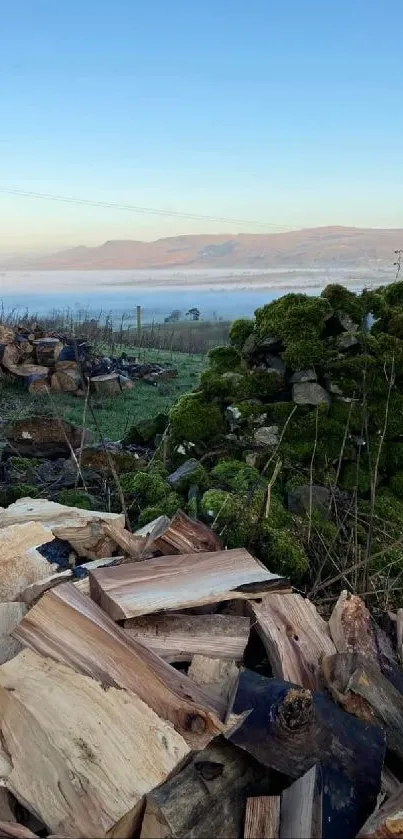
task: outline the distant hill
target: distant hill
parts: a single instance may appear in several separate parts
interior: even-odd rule
[[[372,229],[345,227],[320,227],[280,233],[267,234],[211,235],[187,235],[162,239],[152,242],[145,242],[133,240],[108,241],[97,247],[79,247],[40,257],[26,256],[0,262],[0,269],[54,270],[129,269],[158,269],[243,268],[247,269],[319,267],[389,267],[394,259],[394,251],[403,247],[403,229]]]

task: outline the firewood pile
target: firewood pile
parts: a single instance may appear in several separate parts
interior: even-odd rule
[[[32,331],[20,327],[16,331],[12,328],[0,325],[0,374],[23,382],[32,394],[52,392],[65,392],[80,396],[84,396],[89,380],[93,390],[100,396],[111,397],[135,386],[135,382],[141,379],[153,385],[161,381],[177,377],[177,369],[157,364],[149,364],[141,363],[135,358],[123,353],[118,359],[101,356],[93,352],[90,345],[84,340],[62,336],[55,333],[46,333],[35,327]]]
[[[388,614],[388,632],[375,622],[360,597],[342,592],[327,623],[311,602],[292,590],[285,578],[272,573],[244,549],[224,550],[219,538],[205,525],[178,511],[172,519],[161,517],[135,533],[127,531],[123,515],[67,507],[47,500],[24,498],[0,511],[0,837],[222,837],[362,837],[403,835],[403,671],[401,667],[403,613]],[[68,546],[69,565],[60,571],[57,554]]]

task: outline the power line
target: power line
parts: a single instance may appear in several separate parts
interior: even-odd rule
[[[97,201],[87,199],[56,195],[3,187],[0,186],[0,192],[6,194],[24,197],[61,202],[126,211],[145,214],[174,217],[193,220],[216,221],[231,224],[245,224],[260,227],[266,227],[284,230],[290,230],[289,226],[260,222],[248,219],[239,219],[223,217],[171,211],[160,208],[151,208],[113,202]]]

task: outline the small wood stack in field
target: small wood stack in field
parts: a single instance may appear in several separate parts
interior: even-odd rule
[[[37,499],[25,499],[0,510],[0,779],[0,836],[119,837],[223,837],[353,837],[400,835],[403,765],[403,673],[394,646],[358,597],[342,592],[328,623],[319,615],[313,603],[291,589],[286,579],[268,570],[244,549],[223,550],[217,535],[179,510],[172,520],[163,516],[135,533],[128,532],[122,515],[83,510]],[[60,572],[45,556],[61,540],[71,547],[71,567]]]

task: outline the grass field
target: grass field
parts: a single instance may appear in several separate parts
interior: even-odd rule
[[[172,364],[178,369],[178,378],[163,382],[156,387],[139,381],[132,390],[122,392],[117,398],[101,400],[97,397],[92,397],[92,404],[96,417],[96,421],[103,436],[113,440],[120,440],[128,428],[138,420],[149,417],[168,410],[181,394],[194,388],[206,362],[204,356],[158,350],[141,350],[141,360]],[[68,394],[52,394],[48,396],[32,396],[18,385],[11,385],[0,382],[0,420],[8,420],[15,419],[34,414],[49,414],[57,416],[82,426],[85,400]],[[85,425],[96,433],[97,429],[91,414],[87,413]]]

